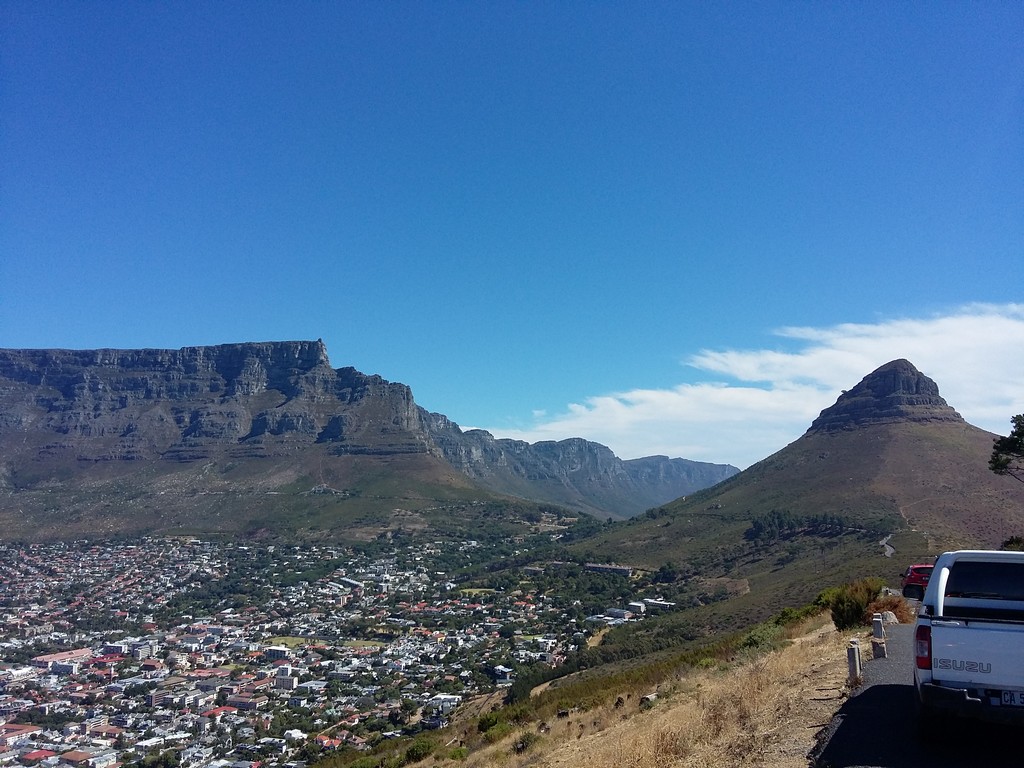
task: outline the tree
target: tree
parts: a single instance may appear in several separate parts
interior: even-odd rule
[[[989,468],[998,475],[1008,475],[1024,483],[1024,413],[1010,418],[1013,428],[1009,436],[996,438],[994,442],[993,451],[989,461]]]

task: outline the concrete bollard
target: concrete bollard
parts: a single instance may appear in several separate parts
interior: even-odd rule
[[[882,615],[881,613],[874,613],[872,619],[872,634],[875,639],[884,639],[886,636]]]
[[[872,650],[874,659],[887,658],[886,642],[884,639],[872,639]]]
[[[859,641],[858,639],[851,639],[847,650],[848,670],[848,680],[850,685],[855,685],[859,683],[861,678],[861,659]]]

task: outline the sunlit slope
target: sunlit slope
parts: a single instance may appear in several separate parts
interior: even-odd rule
[[[811,597],[816,585],[836,583],[839,577],[875,574],[894,581],[907,563],[952,547],[991,547],[1024,530],[1024,484],[992,474],[986,467],[994,436],[963,421],[938,395],[937,386],[906,361],[895,361],[871,374],[819,417],[805,434],[785,448],[717,486],[676,501],[621,526],[611,527],[576,547],[585,557],[656,569],[667,562],[709,578],[726,576],[743,584],[736,592],[793,590]],[[755,525],[774,519],[790,523],[774,536]],[[896,551],[885,549],[883,539]]]

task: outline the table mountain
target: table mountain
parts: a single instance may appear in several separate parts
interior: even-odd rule
[[[289,503],[298,512],[297,494],[327,488],[335,505],[352,505],[365,518],[440,501],[507,495],[561,505],[601,516],[624,517],[714,483],[736,472],[735,468],[659,457],[623,462],[604,446],[578,439],[536,445],[497,439],[479,430],[462,431],[453,421],[417,406],[410,387],[350,368],[331,368],[324,343],[315,341],[231,344],[166,350],[0,350],[0,520],[10,520],[9,532],[81,533],[100,519],[106,532],[155,529],[164,525],[232,527],[259,520],[272,525],[277,503]],[[329,514],[318,517],[316,524],[333,528]]]

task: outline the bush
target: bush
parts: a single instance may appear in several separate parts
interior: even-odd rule
[[[842,589],[841,587],[830,587],[820,593],[814,601],[814,605],[822,609],[830,609]]]
[[[432,754],[435,748],[435,744],[431,739],[423,737],[418,737],[406,750],[404,756],[404,762],[407,764],[420,761]]]
[[[878,596],[885,582],[877,578],[866,578],[840,588],[837,594],[833,597],[831,605],[831,617],[837,629],[842,630],[850,629],[870,622],[870,616],[867,612],[868,607]]]
[[[467,747],[456,747],[451,750],[448,755],[448,760],[465,761],[468,757],[469,751]]]
[[[781,627],[789,627],[794,626],[819,615],[823,612],[823,607],[817,600],[813,603],[799,608],[785,607],[771,619],[772,623]]]
[[[771,623],[767,623],[758,625],[745,634],[740,644],[740,648],[748,650],[771,650],[779,645],[781,630],[779,626]]]
[[[512,725],[506,722],[499,722],[490,728],[484,733],[484,737],[488,742],[492,744],[496,743],[512,733],[513,729]]]
[[[484,733],[499,723],[501,719],[497,712],[489,712],[480,716],[477,726],[479,732]]]
[[[901,624],[914,623],[916,615],[912,606],[904,597],[896,595],[885,595],[877,598],[870,603],[865,611],[864,624],[870,623],[873,614],[889,611],[893,613]]]
[[[512,723],[520,725],[524,724],[532,720],[534,716],[531,706],[526,702],[521,702],[509,707],[505,711],[505,719]]]
[[[511,750],[515,753],[521,753],[528,750],[541,739],[535,732],[525,731],[519,735]]]

